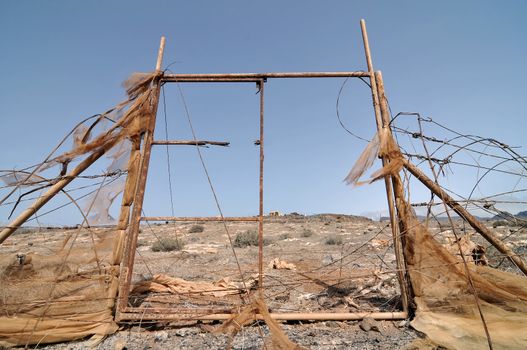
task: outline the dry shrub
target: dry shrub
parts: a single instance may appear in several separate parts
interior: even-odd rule
[[[304,229],[301,234],[303,238],[304,237],[307,238],[312,236],[314,233],[314,231],[310,229]]]
[[[189,233],[199,233],[204,232],[204,226],[202,225],[194,225],[189,229]]]
[[[169,238],[161,238],[152,244],[151,249],[152,251],[157,252],[161,252],[178,251],[182,250],[184,246],[184,242],[183,241],[179,239]]]
[[[236,236],[233,245],[238,248],[242,248],[250,246],[258,246],[259,239],[258,236],[258,232],[255,230],[248,230],[238,233]],[[268,238],[264,238],[263,243],[264,245],[268,245],[270,244],[270,240]]]
[[[326,238],[325,243],[327,245],[341,245],[343,244],[343,240],[342,236],[335,235],[331,235]]]

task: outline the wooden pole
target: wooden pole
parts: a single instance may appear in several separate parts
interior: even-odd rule
[[[162,36],[160,41],[160,45],[158,50],[158,54],[156,64],[155,70],[156,72],[160,72],[161,70],[163,58],[164,51],[165,45],[165,38],[166,37]]]
[[[390,176],[386,176],[384,180],[390,218],[390,223],[394,244],[394,248],[398,270],[399,271],[398,275],[401,291],[401,300],[404,312],[407,312],[409,302],[407,289],[403,271],[404,265],[404,257],[400,248],[401,244],[394,204],[394,196]],[[376,78],[375,77],[369,44],[365,21],[362,19],[360,22],[366,59],[369,73],[372,93],[372,98],[374,110],[377,129],[379,133],[385,128],[387,128],[387,123],[383,123]],[[382,157],[382,165],[385,166],[389,161],[386,157]]]
[[[370,81],[375,118],[378,130],[382,129],[382,122],[380,109],[376,81],[374,77],[374,70],[371,55],[368,38],[365,21],[366,20],[362,19],[360,21],[362,36],[368,70]]]
[[[406,232],[406,227],[402,221],[397,222],[395,215],[390,215],[390,221],[392,228],[392,233],[394,244],[394,251],[396,258],[396,263],[401,291],[403,310],[407,311],[410,297],[407,286],[406,269],[400,232]],[[391,176],[392,182],[387,181],[386,189],[390,213],[395,213],[394,202],[395,195],[395,203],[404,199],[404,190],[402,185],[402,181],[399,174]],[[382,74],[379,70],[375,75],[380,103],[381,115],[384,129],[387,134],[392,137],[389,125],[390,121],[390,115],[385,94],[384,86]],[[383,164],[389,163],[388,159],[384,156]],[[400,216],[402,214],[401,210],[398,210]],[[393,182],[393,193],[392,190],[392,184]]]
[[[136,185],[130,224],[127,235],[121,264],[119,292],[119,302],[117,312],[119,315],[120,310],[124,310],[127,306],[136,248],[140,225],[142,209],[146,185],[151,152],[154,135],[157,111],[161,87],[160,76],[155,80],[156,88],[155,97],[152,102],[151,108],[152,112],[147,123],[147,129],[144,136],[143,147],[140,162],[137,183]],[[159,72],[161,69],[165,44],[165,37],[162,37],[160,43],[156,65],[156,72]]]
[[[513,264],[515,264],[527,277],[527,267],[523,260],[508,247],[490,230],[472,215],[462,206],[444,191],[433,181],[426,176],[420,169],[410,162],[406,160],[404,163],[404,167],[427,187],[445,203],[451,208],[460,216],[466,220],[469,224],[500,252],[506,255]]]
[[[0,245],[28,219],[43,206],[76,177],[79,175],[98,159],[107,151],[114,146],[118,140],[117,138],[108,144],[92,153],[78,165],[73,170],[47,190],[46,193],[39,197],[30,207],[26,209],[17,217],[6,226],[0,233]]]
[[[128,164],[128,172],[122,199],[120,213],[117,226],[117,236],[113,251],[112,261],[114,265],[120,264],[122,259],[123,247],[124,240],[126,235],[126,231],[129,225],[130,211],[132,206],[137,185],[139,165],[140,165],[140,149],[141,141],[139,136],[133,138],[132,143],[132,147]]]

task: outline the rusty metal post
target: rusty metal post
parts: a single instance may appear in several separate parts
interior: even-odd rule
[[[119,290],[119,300],[116,319],[119,319],[120,312],[126,308],[130,289],[131,280],[139,230],[147,177],[155,128],[157,110],[159,99],[161,84],[160,76],[154,83],[157,85],[155,95],[151,107],[152,113],[149,117],[147,128],[143,140],[143,146],[139,168],[138,178],[133,201],[133,206],[131,218],[125,245],[123,258],[121,264]],[[156,66],[156,71],[160,71],[162,63],[165,41],[165,37],[162,37],[160,44]]]
[[[260,97],[260,127],[259,150],[260,155],[259,160],[259,211],[258,234],[259,238],[258,247],[258,257],[259,287],[260,297],[263,297],[263,236],[264,232],[263,225],[264,208],[263,204],[264,168],[264,92],[265,80],[262,79],[258,84]]]
[[[404,311],[408,311],[409,300],[410,296],[407,286],[408,286],[407,281],[406,266],[404,258],[402,241],[400,232],[406,232],[406,226],[401,222],[397,223],[395,215],[390,215],[394,245],[394,251],[396,258],[396,262],[401,292],[401,296],[403,308]],[[381,115],[383,123],[383,127],[391,138],[391,130],[389,126],[390,120],[390,116],[382,78],[382,74],[379,70],[375,75],[380,103]],[[395,213],[394,202],[394,195],[396,201],[404,198],[404,190],[400,176],[398,174],[392,176],[392,183],[390,183],[386,186],[388,201],[390,208],[390,212]],[[392,190],[392,185],[393,183],[393,193]],[[401,211],[398,212],[401,216]]]
[[[399,249],[401,243],[398,222],[395,211],[394,198],[394,193],[392,186],[391,178],[387,175],[384,179],[388,206],[390,218],[390,223],[394,245],[394,249],[398,271],[398,277],[401,290],[401,300],[404,312],[408,311],[409,300],[406,285],[406,280],[403,273],[404,259],[401,249]],[[384,128],[388,128],[388,123],[383,123],[383,119],[382,115],[378,89],[373,66],[368,38],[365,21],[361,20],[360,22],[364,47],[368,70],[370,77],[371,90],[377,130],[380,133]],[[385,166],[389,161],[386,157],[382,157],[382,165]]]

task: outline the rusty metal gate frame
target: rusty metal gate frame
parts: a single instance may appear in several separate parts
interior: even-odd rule
[[[247,73],[217,74],[165,74],[161,72],[161,66],[165,41],[162,37],[156,68],[158,75],[155,82],[157,96],[152,107],[154,111],[147,122],[148,126],[142,140],[133,140],[133,148],[129,165],[129,173],[133,171],[139,174],[136,183],[126,183],[118,228],[118,232],[124,240],[124,247],[119,282],[119,293],[116,314],[116,321],[131,320],[221,320],[231,318],[233,310],[222,310],[222,314],[212,309],[158,308],[142,308],[128,306],[132,275],[138,236],[141,221],[233,221],[258,222],[259,243],[258,248],[258,288],[262,293],[263,283],[263,224],[264,218],[263,203],[264,151],[264,99],[265,83],[270,79],[327,78],[369,78],[372,94],[372,100],[378,130],[389,129],[389,118],[387,111],[381,73],[373,70],[365,22],[361,19],[361,27],[368,71],[328,72]],[[156,120],[157,107],[161,85],[168,83],[256,83],[259,88],[260,135],[259,144],[259,213],[257,217],[147,217],[141,215],[152,146],[182,144],[178,141],[158,141],[153,139]],[[385,181],[399,282],[401,294],[402,310],[397,312],[315,313],[270,313],[274,319],[285,320],[348,320],[361,319],[367,316],[377,319],[405,319],[408,315],[408,302],[407,281],[400,234],[394,206],[394,194],[391,180],[396,185],[396,180],[386,176]],[[196,145],[200,141],[193,140],[184,144]],[[132,161],[134,155],[140,159]]]

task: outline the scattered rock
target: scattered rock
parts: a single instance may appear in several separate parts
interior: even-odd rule
[[[330,264],[338,260],[340,258],[337,256],[331,255],[327,255],[323,258],[322,262],[325,266],[326,265]]]
[[[333,321],[327,321],[326,324],[327,327],[334,328],[341,328],[341,322]]]
[[[154,337],[154,341],[157,342],[163,342],[167,340],[169,336],[167,332],[165,331],[159,331],[155,333]]]
[[[403,320],[397,323],[397,327],[400,328],[407,327],[409,325],[409,321],[407,320]]]
[[[372,318],[370,317],[365,317],[359,324],[359,326],[362,330],[367,332],[372,331],[380,332],[379,331],[378,322]]]
[[[279,269],[296,270],[296,266],[294,264],[290,263],[287,262],[278,258],[274,258],[269,264],[269,268],[275,269]]]
[[[126,341],[122,339],[117,339],[114,343],[114,350],[127,350]]]

